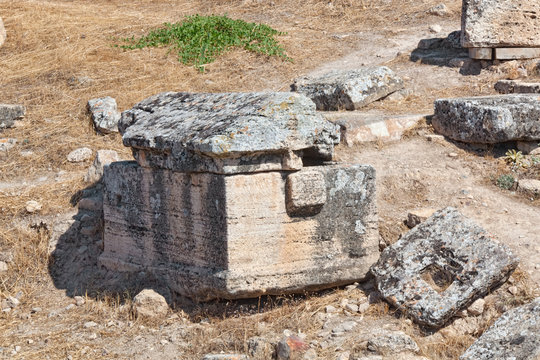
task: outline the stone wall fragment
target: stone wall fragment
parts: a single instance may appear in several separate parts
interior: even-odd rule
[[[540,140],[540,97],[536,94],[512,94],[508,95],[501,95],[477,97],[446,99],[435,100],[435,115],[432,120],[432,124],[437,132],[454,140],[470,143],[495,143],[519,140],[534,141]]]
[[[402,79],[397,76],[392,70],[384,66],[379,67],[370,67],[347,71],[335,70],[319,76],[309,76],[296,79],[291,86],[292,90],[303,94],[312,100],[316,105],[318,110],[330,111],[345,110],[354,110],[363,107],[372,102],[380,99],[404,87]]]
[[[447,208],[437,212],[425,221],[411,230],[397,242],[384,250],[378,262],[372,268],[378,288],[384,298],[390,303],[406,313],[418,323],[434,327],[443,326],[451,317],[496,286],[506,281],[518,264],[518,260],[506,246],[495,243],[487,232],[452,208]]]

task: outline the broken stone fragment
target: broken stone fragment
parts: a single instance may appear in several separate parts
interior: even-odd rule
[[[198,93],[162,93],[146,99],[123,113],[119,126],[124,145],[132,147],[135,157],[141,166],[167,169],[183,172],[210,172],[224,174],[247,173],[276,170],[299,170],[302,166],[302,157],[320,163],[332,158],[334,145],[339,143],[339,127],[323,119],[315,110],[315,104],[304,96],[296,93],[226,93],[218,94]]]
[[[516,256],[505,246],[494,242],[490,234],[452,208],[446,208],[435,213],[428,219],[411,230],[398,241],[384,250],[378,262],[371,270],[375,277],[378,289],[387,301],[406,313],[418,323],[434,327],[442,326],[459,311],[490,290],[506,281],[519,262]]]
[[[526,360],[537,360],[540,356],[540,298],[537,298],[530,303],[510,310],[505,313],[488,329],[479,338],[460,358],[460,360],[517,359]]]
[[[133,300],[133,305],[135,313],[138,317],[149,318],[157,318],[165,316],[167,314],[169,307],[164,297],[155,291],[151,289],[144,289],[135,296]]]
[[[381,355],[389,355],[407,352],[417,353],[420,350],[417,344],[411,337],[400,331],[378,330],[373,335],[368,341],[367,346],[369,350]]]
[[[519,1],[511,0],[463,0],[462,7],[462,43],[464,47],[472,48],[477,47],[486,47],[490,48],[503,47],[540,47],[540,38],[538,35],[540,32],[540,2],[537,0],[523,0]]]
[[[245,298],[263,295],[301,292],[343,285],[365,279],[371,266],[378,258],[378,222],[375,199],[375,171],[371,166],[351,165],[312,166],[296,173],[281,171],[228,175],[208,173],[181,173],[168,170],[144,168],[133,162],[118,162],[106,167],[104,177],[104,251],[99,261],[109,269],[127,271],[147,271],[169,278],[167,285],[177,293],[203,301],[218,298]],[[298,174],[300,183],[305,179],[302,174],[305,170],[308,174],[321,173],[308,181],[316,185],[317,189],[304,198],[295,191],[310,185],[293,186],[293,200],[300,209],[310,208],[307,217],[290,214],[287,205],[287,178]],[[320,175],[324,181],[324,195],[320,193]],[[325,196],[324,205],[311,213],[314,203],[318,207]]]
[[[91,166],[88,168],[87,173],[84,178],[84,182],[95,182],[100,181],[103,175],[103,170],[105,166],[107,166],[113,162],[120,160],[119,156],[117,152],[113,150],[98,150],[95,158]]]
[[[441,99],[435,101],[435,114],[431,122],[437,132],[454,140],[470,143],[495,143],[519,140],[536,141],[540,140],[540,96],[531,94],[513,94],[509,95],[501,95],[465,98]]]
[[[103,134],[118,132],[118,125],[121,115],[117,108],[117,104],[115,99],[111,97],[100,98],[92,99],[88,101],[87,107],[92,119],[96,131]]]
[[[85,161],[91,158],[91,157],[93,153],[91,149],[86,147],[82,147],[74,150],[70,152],[67,156],[67,160],[70,162],[76,163]]]
[[[24,106],[20,105],[0,104],[0,129],[5,128],[9,128],[13,126],[16,120],[23,118],[25,114],[26,110]]]
[[[518,182],[518,190],[523,193],[534,198],[539,197],[540,195],[540,180],[534,179],[520,179]]]
[[[292,90],[303,94],[315,102],[318,110],[328,111],[347,110],[355,110],[365,106],[394,92],[403,88],[403,81],[392,70],[384,66],[379,67],[370,67],[347,71],[335,70],[325,74],[317,76],[308,76],[296,79],[291,86]]]
[[[17,140],[18,139],[8,138],[0,138],[0,151],[3,152],[7,151],[11,149],[16,146]]]
[[[406,225],[410,228],[412,228],[424,221],[432,215],[437,210],[430,208],[421,208],[423,209],[418,209],[410,211],[407,216]]]

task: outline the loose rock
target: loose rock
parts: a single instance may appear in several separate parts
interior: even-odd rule
[[[439,16],[443,16],[448,15],[449,12],[447,6],[443,3],[436,5],[431,8],[426,12],[429,14]]]
[[[4,138],[0,139],[0,152],[4,152],[9,150],[13,148],[16,144],[17,143],[17,139],[9,138]]]
[[[347,71],[342,71],[336,70],[319,76],[305,77],[297,79],[291,86],[292,90],[305,95],[315,102],[318,110],[330,111],[345,110],[354,110],[363,107],[372,102],[382,98],[394,92],[403,88],[403,81],[391,70],[387,67],[370,67]]]
[[[485,301],[484,299],[479,299],[475,301],[468,307],[467,311],[470,315],[475,316],[481,315],[484,311]]]
[[[409,228],[412,228],[416,226],[427,219],[428,218],[433,215],[433,214],[436,210],[432,208],[422,208],[424,209],[419,209],[411,211],[408,214],[406,223]]]
[[[113,162],[119,161],[120,159],[117,152],[113,150],[98,150],[95,158],[92,165],[88,169],[87,173],[85,176],[84,181],[89,182],[96,182],[102,179],[104,168]]]
[[[0,272],[4,272],[8,271],[8,264],[6,262],[2,261],[0,261]]]
[[[540,180],[532,179],[522,179],[518,181],[518,190],[523,193],[534,198],[540,196]]]
[[[411,337],[400,331],[391,331],[383,330],[377,332],[372,338],[368,340],[368,349],[381,355],[386,355],[397,354],[405,352],[411,352],[415,353],[419,351],[419,348],[417,344]]]
[[[151,289],[145,289],[135,296],[133,304],[135,312],[138,316],[148,318],[152,318],[163,317],[168,313],[169,307],[164,297]]]
[[[24,117],[26,110],[24,106],[20,105],[0,104],[0,129],[5,128],[9,128],[13,126],[16,120],[18,120]]]
[[[74,163],[86,161],[86,160],[90,159],[93,153],[91,149],[86,147],[82,147],[74,150],[70,152],[67,156],[67,160],[70,162],[74,162]]]
[[[435,25],[431,25],[429,28],[429,31],[436,34],[441,32],[442,31],[442,27],[440,25],[436,24]]]
[[[27,202],[26,203],[26,211],[29,213],[34,213],[40,211],[42,208],[42,204],[39,203],[39,202],[32,200]]]
[[[118,132],[118,125],[121,115],[117,108],[117,104],[115,99],[111,97],[106,97],[89,100],[87,107],[90,113],[95,128],[97,132],[105,134],[110,133]]]
[[[436,131],[443,135],[455,140],[470,143],[495,143],[519,140],[536,141],[540,140],[540,102],[537,95],[527,94],[513,94],[507,95],[446,99],[435,100],[435,115],[432,120],[432,124]]]
[[[441,327],[455,314],[480,296],[487,293],[490,289],[506,281],[518,264],[519,260],[506,246],[493,242],[490,234],[452,208],[447,208],[437,212],[424,222],[414,228],[394,244],[386,248],[382,253],[378,263],[371,270],[375,277],[378,289],[386,300],[395,306],[405,311],[418,323],[434,327]]]
[[[308,349],[309,349],[309,344],[305,343],[303,339],[295,335],[291,335],[284,338],[278,342],[276,351],[278,360],[288,360],[297,354],[302,353]]]
[[[521,93],[540,93],[540,83],[536,82],[534,83],[527,83],[522,81],[510,80],[500,80],[494,86],[495,90],[502,94]]]
[[[536,298],[535,300],[528,304],[510,310],[505,313],[487,330],[480,337],[459,359],[462,360],[514,359],[535,360],[540,356],[540,298]]]

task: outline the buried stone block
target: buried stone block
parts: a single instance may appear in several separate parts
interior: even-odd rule
[[[540,140],[540,96],[536,94],[511,94],[507,95],[501,95],[477,97],[446,99],[435,100],[435,114],[431,123],[437,132],[454,140],[470,143],[495,143],[519,140],[534,141]]]
[[[377,214],[375,204],[375,170],[369,166],[330,163],[334,145],[339,139],[339,128],[316,114],[314,104],[302,95],[289,93],[211,94],[166,93],[145,100],[123,115],[120,128],[125,144],[132,146],[138,162],[115,162],[104,169],[104,251],[99,260],[108,268],[129,271],[149,271],[164,279],[174,292],[200,300],[254,297],[265,294],[278,294],[320,289],[364,279],[378,256]]]
[[[508,248],[492,241],[491,236],[481,228],[452,208],[447,208],[437,212],[424,222],[416,226],[397,242],[384,250],[378,262],[371,270],[375,277],[378,288],[384,298],[390,303],[407,313],[418,323],[434,327],[443,326],[451,317],[496,286],[506,281],[518,264],[518,260]]]
[[[363,107],[372,102],[382,98],[404,87],[402,79],[397,76],[392,70],[384,66],[379,67],[373,67],[361,68],[356,70],[342,71],[337,70],[318,76],[305,77],[297,79],[291,86],[292,90],[305,95],[316,103],[317,110],[331,111],[344,110],[354,110]]]
[[[540,358],[540,298],[537,298],[530,303],[508,311],[501,316],[490,328],[486,330],[478,340],[460,357],[460,360],[516,359],[529,360],[536,360]]]

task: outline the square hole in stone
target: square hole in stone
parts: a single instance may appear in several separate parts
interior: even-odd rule
[[[439,293],[441,293],[447,289],[455,280],[455,274],[443,268],[436,264],[431,264],[423,269],[420,274],[421,278],[432,288]]]

